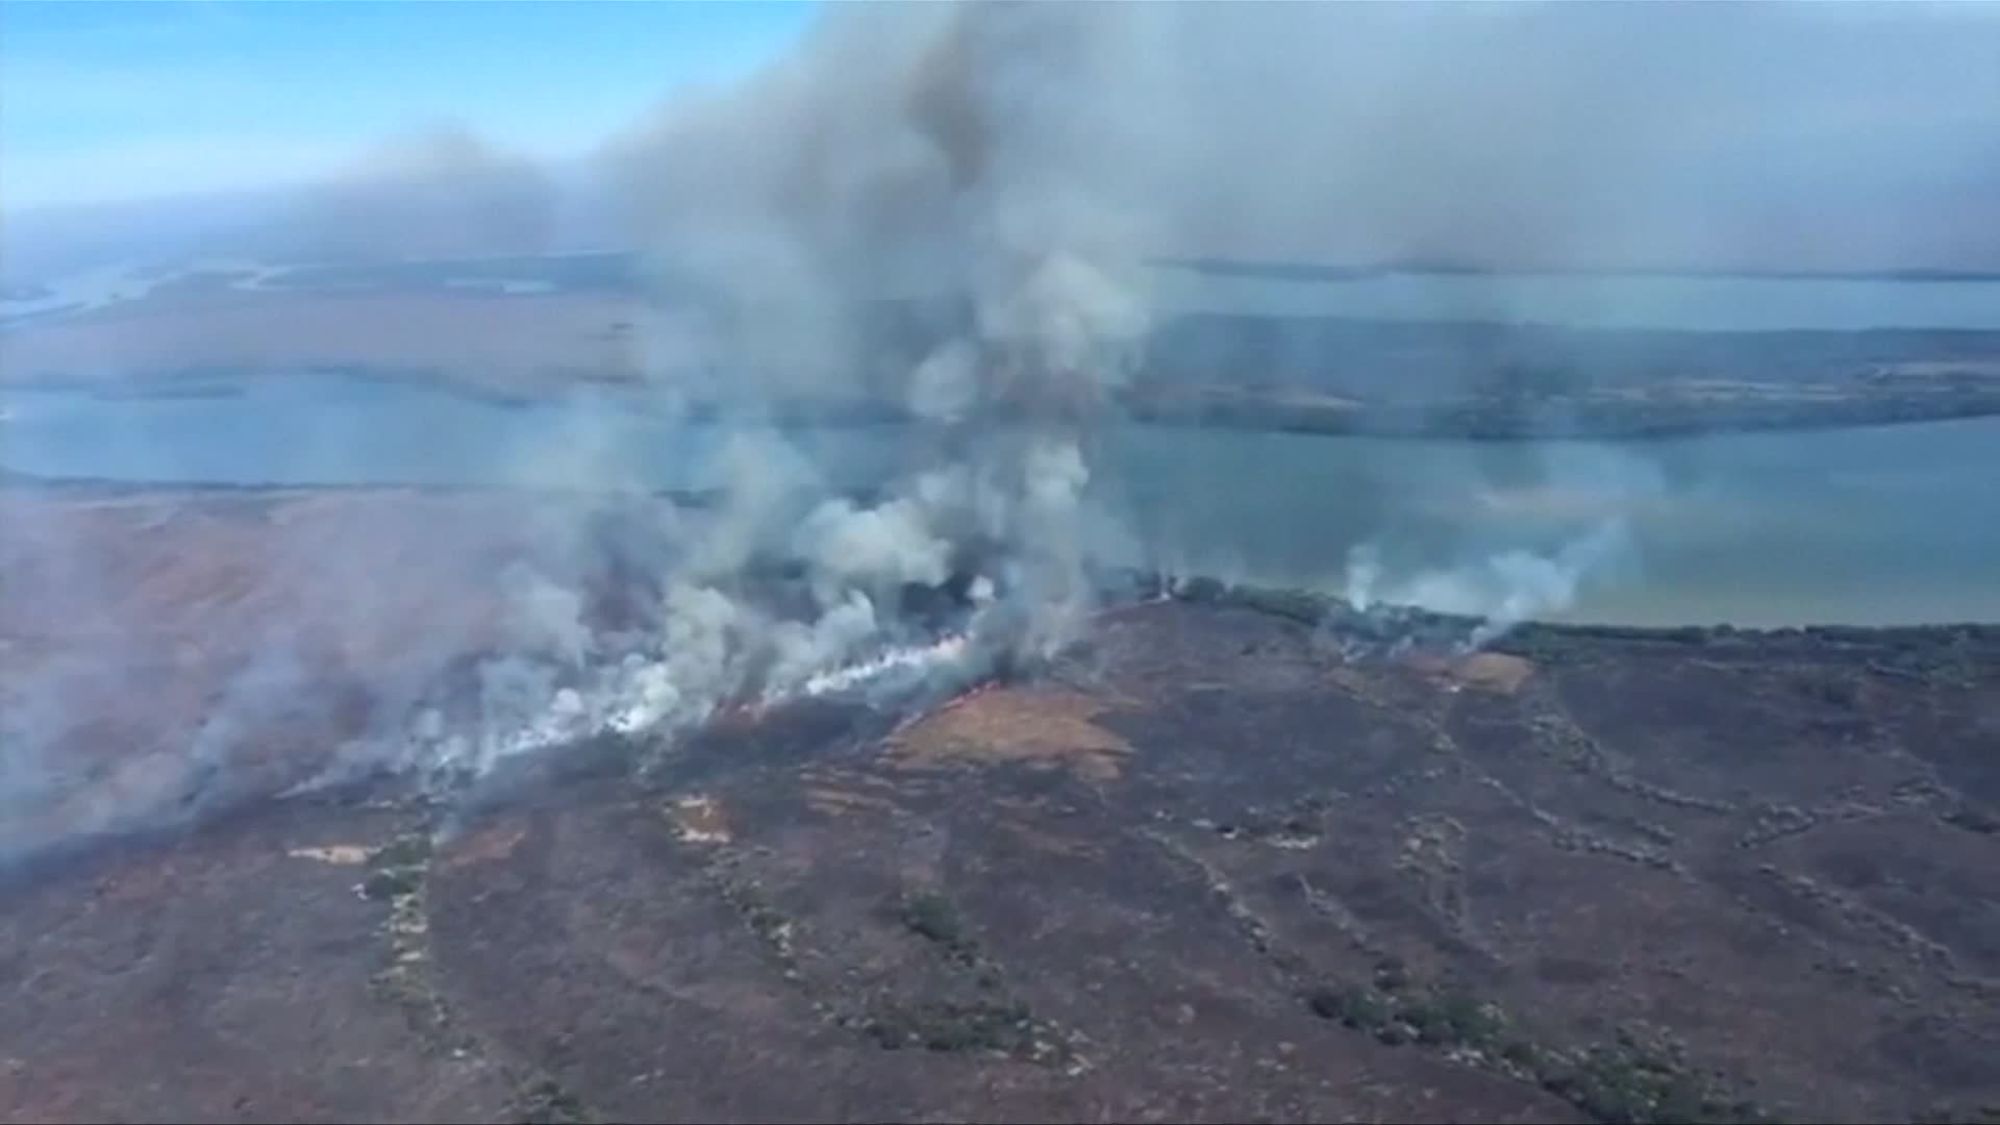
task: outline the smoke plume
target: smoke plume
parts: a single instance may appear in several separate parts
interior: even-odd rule
[[[661,300],[646,332],[650,384],[664,402],[703,401],[744,432],[721,452],[722,493],[648,582],[654,591],[639,629],[590,631],[577,598],[542,580],[521,584],[507,650],[479,665],[474,700],[430,708],[419,723],[413,756],[427,772],[481,774],[509,756],[602,730],[660,735],[703,721],[721,709],[822,692],[935,681],[1047,657],[1075,636],[1097,589],[1085,543],[1094,442],[1115,387],[1130,374],[1150,325],[1143,281],[1147,238],[1143,161],[1115,105],[1143,45],[1129,14],[1097,6],[978,6],[836,9],[798,53],[733,92],[669,108],[660,119],[613,144],[605,157],[644,244]],[[882,431],[897,446],[865,500],[835,486],[849,475],[765,424],[783,411],[883,400],[908,404],[917,424]],[[887,350],[868,346],[870,317],[885,301],[914,295],[946,311]]]

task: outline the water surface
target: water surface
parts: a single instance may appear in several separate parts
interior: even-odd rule
[[[1139,562],[1263,581],[1348,589],[1355,559],[1374,553],[1384,584],[1448,600],[1500,581],[1550,582],[1550,567],[1580,569],[1574,590],[1542,596],[1537,615],[1626,623],[1867,624],[2000,619],[2000,418],[1824,431],[1740,434],[1632,443],[1519,443],[1391,439],[1129,426],[1106,436],[1097,457],[1096,499],[1123,530],[1099,546]],[[101,398],[77,391],[7,392],[0,467],[41,475],[141,482],[314,485],[397,484],[704,489],[723,484],[717,453],[737,429],[686,423],[605,395],[517,406],[472,399],[421,384],[297,375],[206,396]],[[790,431],[784,436],[837,487],[862,486],[896,472],[912,455],[903,430],[882,428]]]

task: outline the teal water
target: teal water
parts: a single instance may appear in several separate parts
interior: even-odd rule
[[[1588,567],[1566,608],[1556,598],[1536,615],[1625,623],[1864,624],[2000,619],[2000,418],[1825,431],[1741,434],[1636,443],[1485,443],[1134,427],[1107,434],[1095,462],[1095,499],[1123,531],[1102,546],[1134,561],[1255,580],[1346,589],[1357,547],[1376,552],[1386,582],[1448,595],[1463,574],[1583,552]],[[312,485],[407,484],[701,489],[722,483],[716,454],[735,429],[687,424],[609,397],[515,406],[477,400],[414,384],[303,376],[263,380],[232,394],[171,398],[101,398],[70,391],[8,392],[0,432],[0,467],[33,474],[142,482]],[[790,431],[789,439],[838,486],[863,485],[892,473],[908,454],[900,430]]]
[[[1297,585],[1342,588],[1351,550],[1375,542],[1389,574],[1477,569],[1498,554],[1517,550],[1548,558],[1606,528],[1616,533],[1618,549],[1604,552],[1569,607],[1538,616],[1636,624],[1733,623],[1768,626],[1813,623],[1884,624],[2000,619],[2000,418],[1898,426],[1722,435],[1654,442],[1526,444],[1326,437],[1276,433],[1150,430],[1129,434],[1119,481],[1143,541],[1182,552],[1187,569]]]

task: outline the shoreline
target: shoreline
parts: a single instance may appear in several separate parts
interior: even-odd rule
[[[1809,432],[2000,417],[2000,378],[1963,383],[1927,380],[1865,384],[1828,393],[1818,384],[1792,390],[1780,384],[1725,396],[1656,398],[1611,394],[1518,397],[1478,396],[1389,404],[1332,398],[1304,401],[1198,385],[1155,383],[1115,395],[1110,407],[1119,420],[1143,426],[1394,439],[1493,442],[1633,442],[1736,433]],[[646,385],[631,381],[575,381],[558,386],[504,390],[434,372],[346,368],[304,369],[297,376],[399,387],[499,410],[534,410],[610,399],[635,413],[650,413]],[[117,378],[47,378],[0,381],[0,401],[11,395],[79,395],[101,403],[168,402],[243,397],[293,376],[209,370]],[[822,404],[795,403],[739,412],[719,402],[688,403],[677,412],[686,425],[722,425],[739,418],[789,429],[845,430],[917,425],[921,420],[899,403],[857,400]]]
[[[46,477],[0,467],[0,501],[13,495],[59,502],[69,499],[192,500],[262,502],[332,496],[511,498],[553,502],[568,499],[658,501],[697,511],[713,507],[722,498],[719,490],[658,489],[624,492],[477,484],[414,483],[264,484],[216,482],[123,481],[109,478]],[[1488,646],[1498,650],[1584,639],[1637,641],[1679,646],[1790,640],[1800,643],[1864,643],[1901,639],[1915,643],[1964,636],[2000,638],[2000,620],[1964,617],[1945,620],[1856,625],[1830,618],[1775,625],[1739,625],[1720,620],[1664,624],[1603,621],[1525,620],[1505,630]],[[1392,627],[1409,633],[1466,636],[1483,623],[1482,619],[1396,604],[1365,614],[1335,595],[1307,588],[1234,584],[1206,576],[1177,577],[1123,567],[1107,567],[1102,571],[1105,607],[1116,608],[1160,599],[1239,606],[1314,627],[1332,622],[1365,634]],[[865,489],[847,493],[863,503],[873,498]]]
[[[1922,393],[1878,399],[1800,397],[1708,405],[1688,403],[1642,403],[1613,399],[1507,401],[1474,399],[1399,407],[1288,404],[1245,397],[1127,409],[1127,417],[1143,425],[1408,440],[1458,440],[1474,442],[1640,442],[1710,435],[1824,431],[1871,428],[2000,416],[2000,388],[1961,395]]]
[[[1204,576],[1174,580],[1160,574],[1127,570],[1122,588],[1108,589],[1097,623],[1135,611],[1241,611],[1283,626],[1330,630],[1347,643],[1337,662],[1357,669],[1403,669],[1447,677],[1483,653],[1518,658],[1549,669],[1590,667],[1603,660],[1696,662],[1700,658],[1780,667],[1796,662],[1839,662],[1867,676],[1902,684],[1961,679],[1973,671],[1981,653],[2000,649],[2000,623],[1962,623],[1908,626],[1670,627],[1524,622],[1476,649],[1456,643],[1481,622],[1474,618],[1393,605],[1362,613],[1337,598],[1300,589],[1234,584]],[[355,811],[403,800],[428,800],[407,776],[389,770],[366,770],[320,785],[274,789],[251,786],[194,795],[160,817],[144,817],[22,850],[0,850],[0,893],[9,893],[106,856],[179,846],[292,807]],[[616,734],[600,731],[562,745],[575,757],[520,761],[487,778],[477,808],[488,811],[506,806],[523,781],[618,776],[630,770],[636,749],[653,741],[651,733]],[[819,697],[790,700],[788,708],[834,707],[853,716],[881,711],[857,698]],[[1094,651],[1099,624],[1056,660],[1057,664]],[[1023,681],[1008,675],[987,675],[980,684],[1005,688],[1038,681],[1040,673],[1029,673]],[[726,723],[692,731],[691,744],[729,736]]]
[[[1875,647],[1887,644],[2000,643],[2000,621],[1967,620],[1899,625],[1851,625],[1831,622],[1778,626],[1739,626],[1726,623],[1662,625],[1552,621],[1527,619],[1497,635],[1484,649],[1526,655],[1547,655],[1551,647],[1582,642],[1634,642],[1664,647],[1741,646],[1776,643],[1784,647],[1829,645]],[[1362,639],[1405,640],[1433,635],[1467,635],[1484,623],[1481,618],[1398,605],[1360,612],[1338,597],[1306,589],[1226,583],[1203,575],[1171,583],[1161,575],[1128,574],[1127,578],[1142,588],[1152,588],[1179,602],[1246,609],[1313,628],[1328,626]]]

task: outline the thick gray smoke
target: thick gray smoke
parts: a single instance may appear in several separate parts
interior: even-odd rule
[[[1158,4],[1040,19],[1060,47],[1060,22],[1118,24],[1086,51],[1048,50],[1008,74],[1023,102],[1073,100],[1098,123],[1055,136],[1112,143],[1107,169],[1145,149],[1147,216],[1157,226],[1146,253],[1346,264],[1421,259],[1496,266],[1799,270],[2000,269],[2000,18],[1989,3],[1854,0],[1835,4]],[[717,94],[706,109],[671,108],[636,151],[654,166],[650,229],[679,221],[678,249],[756,270],[759,283],[798,297],[812,271],[786,276],[799,247],[788,231],[715,220],[702,240],[667,204],[723,200],[749,176],[804,209],[871,220],[835,238],[850,249],[887,250],[880,228],[905,225],[916,212],[883,176],[933,163],[929,143],[881,129],[912,85],[914,59],[956,17],[934,5],[837,5],[808,43],[743,89]],[[297,246],[266,193],[65,213],[10,212],[0,230],[7,269],[26,275],[130,259],[135,242],[155,240],[238,256]],[[492,240],[472,253],[509,253],[547,222],[549,184],[562,181],[446,129],[387,149],[352,177],[357,199],[380,196],[384,182],[445,186],[444,168],[465,174],[446,227]],[[934,254],[899,238],[900,253],[855,266],[884,278],[935,270]],[[956,129],[948,97],[931,101],[933,129]],[[806,339],[771,334],[768,344],[817,352]],[[929,65],[940,76],[963,68],[942,52]],[[401,243],[382,247],[395,258],[421,252]],[[411,206],[389,208],[407,234]],[[510,220],[472,223],[477,212]]]
[[[2000,66],[2000,20],[1991,4],[1860,2],[1831,4],[1162,4],[1183,88],[1199,92],[1179,102],[1188,174],[1174,200],[1174,253],[1353,264],[1416,260],[1508,268],[1761,270],[1994,269],[2000,265]]]
[[[904,404],[918,422],[881,431],[897,447],[864,501],[835,486],[849,475],[767,428],[724,448],[721,501],[660,574],[646,627],[614,635],[582,626],[578,600],[551,586],[525,587],[515,601],[526,615],[507,652],[480,667],[476,716],[431,710],[419,724],[417,759],[428,768],[478,774],[511,755],[599,730],[662,733],[709,718],[721,706],[967,674],[992,664],[1045,658],[1077,635],[1096,590],[1088,547],[1093,440],[1114,389],[1132,370],[1151,322],[1143,278],[1149,231],[1143,139],[1120,104],[1146,44],[1130,14],[1112,8],[1031,5],[837,8],[799,53],[737,91],[674,108],[606,154],[656,275],[661,301],[647,330],[649,375],[663,402],[699,402],[742,427],[779,415],[887,401]],[[887,299],[914,297],[943,311],[889,349],[870,347],[870,317]],[[797,594],[775,605],[770,574],[794,574]]]

